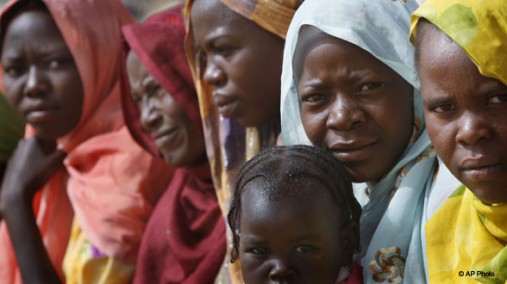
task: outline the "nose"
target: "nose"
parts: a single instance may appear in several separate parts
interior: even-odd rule
[[[281,281],[289,279],[295,275],[295,272],[293,268],[285,261],[278,259],[277,260],[273,260],[273,261],[269,275],[270,280],[275,281],[281,282]]]
[[[492,134],[491,129],[487,120],[483,117],[479,115],[472,112],[465,112],[459,121],[458,128],[456,136],[456,142],[462,145],[467,146],[476,144],[486,140],[490,139]]]
[[[346,95],[337,95],[332,103],[329,108],[329,112],[326,123],[327,128],[339,131],[346,131],[354,128],[358,126],[363,124],[366,120],[365,113],[355,101],[351,98]]]
[[[151,133],[160,128],[163,123],[163,119],[156,109],[155,99],[145,96],[142,98],[141,111],[141,124],[144,129],[150,133]]]
[[[30,66],[28,71],[26,84],[25,85],[25,94],[30,97],[36,97],[41,95],[45,92],[46,92],[48,87],[47,83],[44,78],[43,72],[36,66]]]
[[[216,86],[220,86],[224,84],[226,78],[225,73],[222,69],[210,60],[208,60],[206,64],[206,68],[204,72],[203,78],[205,82],[209,85]]]

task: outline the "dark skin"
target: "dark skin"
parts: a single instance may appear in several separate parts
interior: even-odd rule
[[[428,132],[437,153],[452,173],[456,177],[472,191],[476,197],[488,204],[498,204],[507,202],[507,135],[507,86],[500,81],[496,79],[483,76],[462,48],[431,24],[427,24],[418,31],[420,37],[417,41],[419,51],[418,66],[425,117]]]
[[[307,136],[314,145],[330,149],[338,160],[343,163],[354,182],[376,182],[389,172],[399,159],[407,146],[413,130],[413,87],[394,71],[366,51],[352,44],[328,35],[314,27],[305,26],[301,30],[293,61],[300,105],[301,118]]]
[[[328,190],[318,181],[308,178],[302,178],[285,186],[299,192],[295,194],[272,199],[266,196],[265,190],[260,189],[270,183],[260,177],[246,184],[242,198],[242,205],[240,221],[240,245],[239,249],[242,273],[246,283],[335,283],[341,267],[350,265],[354,248],[357,247],[358,233],[357,224],[345,218]]]
[[[47,10],[30,8],[21,12],[12,19],[8,25],[3,42],[1,62],[5,72],[3,79],[7,98],[14,107],[36,131],[36,137],[20,141],[7,166],[0,194],[0,211],[4,218],[12,241],[22,278],[24,283],[59,283],[60,279],[51,262],[42,240],[34,215],[33,206],[33,197],[62,166],[66,154],[56,149],[56,140],[76,127],[79,121],[83,99],[83,89],[77,68],[69,50],[58,28]]]
[[[280,90],[280,79],[281,73],[284,41],[277,36],[265,30],[253,22],[234,12],[218,0],[198,0],[193,4],[191,14],[192,32],[196,51],[201,61],[200,64],[203,74],[201,74],[203,81],[214,88],[212,95],[219,112],[223,116],[237,119],[244,126],[260,126],[265,123],[271,121],[279,122]]]

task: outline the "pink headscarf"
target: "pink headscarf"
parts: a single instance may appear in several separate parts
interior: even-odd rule
[[[142,150],[131,138],[125,126],[121,112],[120,95],[120,83],[122,74],[120,70],[122,44],[121,26],[134,22],[133,18],[122,4],[115,0],[43,0],[70,50],[78,68],[84,90],[82,113],[79,123],[70,133],[58,139],[58,147],[68,154],[64,162],[65,169],[58,172],[37,195],[34,201],[34,209],[43,240],[53,265],[62,276],[61,266],[70,233],[73,211],[81,228],[94,246],[107,256],[126,262],[135,262],[143,230],[154,204],[167,186],[172,174],[165,164]],[[0,230],[0,279],[6,283],[21,283],[15,259],[5,227],[3,224]],[[1,13],[2,17],[18,3],[22,1],[14,0],[6,5]],[[26,136],[33,136],[33,130],[29,129]]]

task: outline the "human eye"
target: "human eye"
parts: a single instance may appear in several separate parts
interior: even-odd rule
[[[299,245],[295,247],[294,250],[297,253],[307,253],[315,250],[316,248],[314,246],[308,245]]]
[[[269,254],[270,252],[269,248],[263,247],[252,247],[247,250],[247,252],[257,256],[265,256]]]
[[[50,59],[49,59],[46,64],[47,68],[50,70],[58,70],[71,66],[73,62],[71,58],[63,57],[58,57]]]
[[[359,92],[365,92],[377,89],[383,87],[385,84],[381,82],[367,82],[369,83],[362,84],[359,88]]]
[[[4,69],[6,74],[7,75],[14,78],[18,77],[22,75],[26,69],[22,64],[15,64],[11,65],[4,65]]]
[[[489,104],[501,104],[507,102],[507,94],[497,94],[499,95],[495,95],[489,98],[488,101]]]
[[[432,107],[431,110],[436,113],[446,113],[455,110],[455,108],[452,104],[448,103],[444,104]]]
[[[301,98],[301,102],[306,103],[313,104],[317,104],[323,102],[324,102],[327,100],[327,96],[321,93],[313,93],[309,94],[302,94]]]

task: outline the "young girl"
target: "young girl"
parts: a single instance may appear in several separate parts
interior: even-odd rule
[[[282,132],[284,143],[308,143],[331,150],[337,159],[341,161],[354,182],[359,183],[355,187],[355,196],[363,207],[361,219],[361,251],[355,258],[362,263],[366,282],[386,282],[425,283],[423,225],[441,200],[449,195],[454,185],[444,185],[448,182],[456,184],[451,176],[442,175],[426,132],[413,59],[413,48],[406,40],[409,30],[410,15],[417,7],[416,1],[320,0],[309,0],[304,2],[294,17],[288,32],[282,78]],[[440,188],[437,195],[432,194],[432,188]],[[437,181],[433,181],[438,171]]]
[[[412,38],[415,42],[425,115],[429,135],[438,154],[453,174],[463,183],[442,206],[426,225],[429,282],[436,283],[505,283],[507,279],[507,95],[507,2],[502,0],[485,1],[473,0],[458,0],[442,1],[428,0],[413,15]]]
[[[34,0],[30,1],[13,1],[6,5],[0,17],[2,42],[1,55],[2,78],[5,94],[8,100],[29,125],[26,138],[20,142],[6,169],[0,197],[0,209],[5,221],[1,226],[0,241],[0,278],[3,283],[93,283],[104,282],[129,283],[133,275],[141,237],[147,220],[156,201],[166,188],[172,172],[164,163],[148,155],[131,139],[121,114],[120,91],[120,70],[122,43],[121,26],[132,22],[132,18],[121,2],[114,0],[105,1],[99,0]]]
[[[177,6],[153,15],[141,24],[130,25],[123,27],[123,34],[131,50],[127,60],[127,68],[131,86],[131,92],[123,92],[124,115],[132,136],[155,156],[163,158],[168,165],[176,169],[171,182],[156,206],[145,230],[140,248],[134,283],[203,283],[213,283],[223,261],[226,252],[225,225],[217,200],[206,155],[200,114],[194,85],[183,48],[185,31],[181,4]]]
[[[246,283],[362,283],[362,275],[359,266],[353,265],[352,256],[359,248],[358,223],[361,209],[354,197],[351,183],[342,164],[328,151],[310,146],[296,145],[275,147],[264,151],[246,163],[239,172],[228,220],[234,235],[234,246],[232,252],[232,261],[240,260],[243,277]]]

